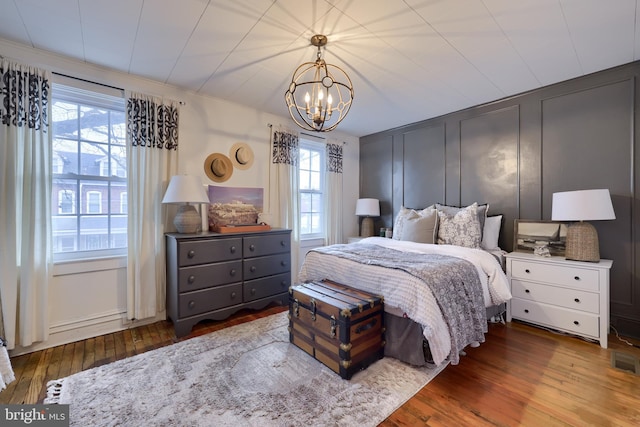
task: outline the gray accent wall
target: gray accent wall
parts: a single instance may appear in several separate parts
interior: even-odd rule
[[[637,123],[640,116],[639,91],[635,81],[640,75],[640,61],[630,64],[536,90],[498,101],[364,137],[360,141],[360,197],[373,197],[381,200],[381,216],[376,222],[375,227],[393,227],[393,220],[400,207],[422,208],[435,203],[463,206],[474,202],[489,203],[489,215],[504,214],[500,245],[507,251],[513,250],[513,219],[550,220],[551,202],[553,192],[599,188],[609,188],[617,220],[592,222],[599,232],[601,257],[613,260],[610,291],[611,323],[621,334],[640,338],[640,255],[637,234],[640,230],[639,159]]]

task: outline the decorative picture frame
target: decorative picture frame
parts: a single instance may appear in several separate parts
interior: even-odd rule
[[[536,249],[547,248],[549,255],[558,256],[564,256],[566,247],[566,234],[569,223],[565,222],[536,220],[514,219],[514,239],[513,250],[520,252],[536,252]]]

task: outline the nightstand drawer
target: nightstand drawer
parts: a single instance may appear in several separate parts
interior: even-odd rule
[[[513,318],[519,319],[565,331],[595,338],[599,338],[599,316],[583,312],[563,308],[546,304],[529,301],[514,297],[511,301],[511,309]]]
[[[529,300],[533,302],[539,302],[573,309],[592,313],[599,314],[599,294],[574,289],[557,287],[512,279],[512,288],[511,290],[513,297]]]
[[[511,263],[511,277],[531,281],[539,281],[557,285],[574,287],[579,289],[590,290],[596,292],[600,291],[599,284],[599,272],[595,269],[589,269],[533,262],[514,260]]]

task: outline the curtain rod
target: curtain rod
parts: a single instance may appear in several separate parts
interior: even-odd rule
[[[95,84],[109,88],[117,90],[124,91],[125,89],[106,84],[92,81],[85,79],[65,74],[57,72],[52,72],[52,74],[58,75],[64,77],[73,79],[81,81],[88,83]]]

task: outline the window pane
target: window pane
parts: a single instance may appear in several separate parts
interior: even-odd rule
[[[122,182],[111,182],[110,199],[110,212],[115,213],[127,213],[127,191],[126,184]]]
[[[120,145],[124,146],[126,143],[126,129],[125,114],[124,112],[112,111],[111,114],[111,143],[116,145]]]
[[[127,215],[115,215],[111,217],[111,248],[127,248]]]
[[[299,181],[300,189],[303,190],[307,190],[311,189],[310,184],[310,172],[304,170],[300,170],[299,177]]]
[[[78,105],[59,101],[57,101],[52,103],[52,109],[53,135],[59,137],[64,137],[77,138],[78,124]]]
[[[78,145],[77,141],[58,138],[53,139],[52,156],[54,160],[54,165],[59,162],[61,169],[58,167],[52,168],[52,173],[77,174],[78,172],[78,162],[79,158],[78,153]]]
[[[52,220],[52,228],[53,230],[52,237],[54,252],[68,252],[77,250],[77,243],[78,239],[77,232],[78,231],[77,216],[73,215],[53,215]]]
[[[323,199],[322,194],[315,193],[313,194],[312,195],[312,212],[317,213],[319,213],[323,212],[322,199]]]
[[[311,232],[314,233],[319,233],[323,231],[322,227],[321,216],[320,214],[311,214],[312,222],[312,228]]]
[[[320,154],[318,151],[314,151],[311,155],[311,165],[310,169],[314,171],[320,171]]]
[[[321,187],[321,176],[320,172],[311,172],[310,175],[310,189],[317,190],[315,191],[320,191]]]
[[[310,168],[310,150],[300,148],[300,160],[299,169],[302,170],[309,170]]]
[[[300,196],[300,211],[303,213],[310,212],[311,210],[311,194],[307,193],[301,193]]]
[[[77,211],[76,197],[78,189],[77,188],[77,181],[75,180],[54,179],[52,183],[52,213],[57,214],[75,214]]]
[[[311,215],[306,213],[302,213],[301,215],[300,230],[301,234],[307,234],[311,233]]]
[[[107,174],[102,174],[101,172],[106,169],[108,172],[109,160],[109,156],[108,145],[102,144],[97,144],[82,142],[81,147],[82,152],[81,159],[80,173],[83,175],[104,176],[110,176]],[[106,164],[103,166],[106,161]]]
[[[109,116],[108,111],[93,107],[85,106],[81,106],[80,111],[80,136],[83,140],[99,142],[108,142],[109,138]]]

